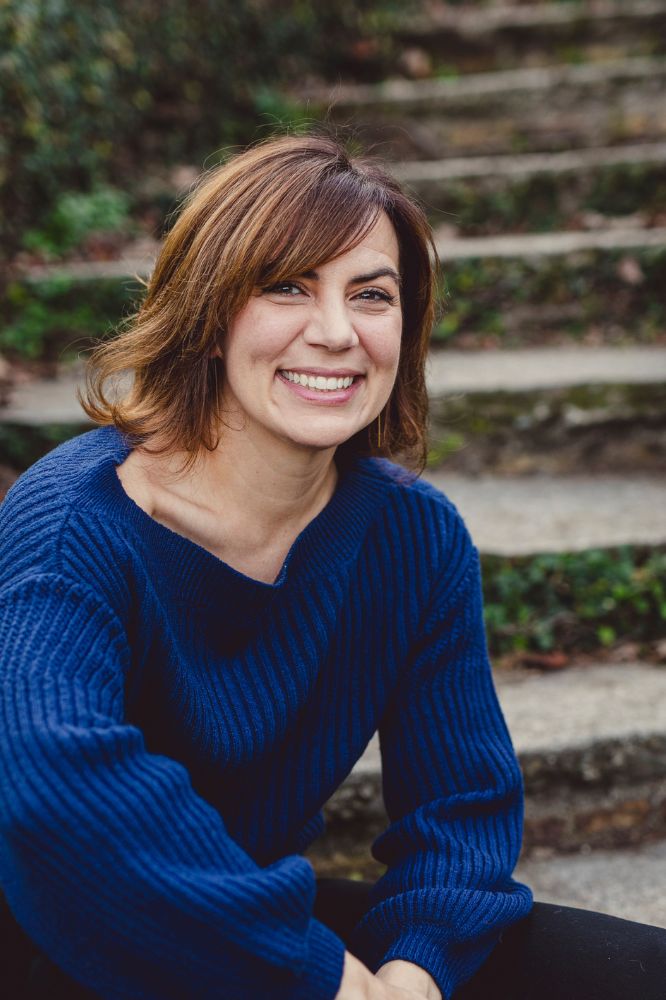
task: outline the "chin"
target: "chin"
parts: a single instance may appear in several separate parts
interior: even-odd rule
[[[345,427],[337,426],[317,428],[311,425],[314,421],[304,422],[305,426],[284,428],[282,434],[285,440],[298,447],[309,448],[320,450],[338,447],[348,441],[364,428],[360,426],[349,426]]]
[[[310,439],[295,443],[305,448],[311,449],[319,451],[338,447],[342,445],[351,438],[347,436],[343,437],[339,436],[323,437],[316,439]]]
[[[334,448],[341,446],[358,432],[355,430],[350,433],[331,432],[327,433],[323,432],[318,434],[289,435],[288,440],[295,446],[307,449],[322,450]]]

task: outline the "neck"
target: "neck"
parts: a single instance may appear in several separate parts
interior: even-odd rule
[[[323,449],[299,448],[290,442],[282,442],[225,428],[215,452],[204,452],[187,483],[179,483],[177,475],[171,480],[174,492],[188,494],[195,493],[197,502],[245,536],[254,538],[259,546],[265,540],[296,533],[324,507],[333,494],[337,481],[337,469],[334,461],[335,447]],[[178,456],[168,463],[172,473],[178,468]]]
[[[324,507],[334,492],[337,480],[337,469],[334,462],[335,447],[321,450],[284,448],[277,447],[273,441],[269,448],[262,448],[260,442],[244,440],[241,448],[235,448],[232,434],[223,438],[215,452],[211,453],[204,475],[206,498],[212,507],[223,506],[226,511],[231,507],[243,520],[256,524],[257,530],[269,536],[297,527],[314,516]]]

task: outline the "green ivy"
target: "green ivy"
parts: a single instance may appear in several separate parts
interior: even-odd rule
[[[91,280],[83,283],[62,276],[39,282],[12,282],[6,288],[4,300],[0,306],[0,352],[27,360],[62,361],[74,356],[83,348],[89,347],[93,339],[105,335],[110,335],[120,319],[134,308],[142,293],[140,284],[134,279]]]
[[[485,555],[483,562],[486,623],[491,651],[496,654],[531,649],[546,651],[556,648],[583,650],[611,645],[619,638],[646,641],[662,637],[666,632],[666,550],[626,546],[617,548],[510,558]]]
[[[129,235],[132,229],[130,219],[131,199],[127,193],[106,186],[102,186],[88,193],[66,192],[58,195],[54,205],[40,228],[30,229],[23,235],[22,242],[25,249],[38,252],[48,257],[56,258],[75,248],[79,248],[91,236],[101,234],[116,234]]]
[[[568,228],[582,210],[615,217],[638,212],[658,219],[666,209],[666,165],[662,163],[610,165],[590,171],[558,173],[539,173],[527,178],[509,181],[501,177],[458,179],[446,183],[420,182],[415,189],[436,224],[453,223],[462,236],[480,236],[503,232],[549,232]]]
[[[463,260],[444,265],[444,282],[440,290],[443,308],[433,334],[435,342],[455,345],[457,337],[468,332],[504,339],[515,345],[518,334],[507,327],[507,317],[518,302],[537,307],[546,303],[568,302],[574,296],[580,307],[580,317],[558,327],[576,338],[592,323],[601,328],[612,323],[614,332],[622,326],[633,343],[649,343],[662,335],[666,325],[666,249],[654,248],[634,253],[644,279],[636,286],[627,285],[618,275],[620,253],[592,253],[572,271],[562,258],[535,260],[510,259]],[[76,281],[60,278],[44,282],[12,281],[0,302],[0,351],[6,349],[30,358],[51,357],[81,335],[93,337],[113,327],[141,296],[141,287],[133,278]],[[87,210],[57,237],[53,228],[50,246],[64,245],[76,228],[79,233],[102,213],[95,215],[100,206],[81,199]],[[109,199],[106,219],[114,216],[122,226],[122,206]],[[533,332],[523,324],[518,335],[529,342],[530,334],[537,338],[543,335],[543,323]],[[60,204],[70,204],[67,197]]]
[[[124,190],[137,170],[177,162],[201,161],[213,151],[257,138],[280,123],[293,123],[295,112],[279,95],[287,85],[297,85],[305,74],[324,74],[335,80],[351,66],[382,64],[382,49],[395,13],[406,6],[395,0],[329,0],[324,4],[311,0],[254,0],[249,4],[230,0],[140,0],[111,0],[97,5],[87,0],[4,0],[0,5],[0,34],[2,38],[0,104],[0,227],[3,231],[2,253],[9,255],[21,245],[24,230],[39,229],[63,191],[89,192],[107,183]]]
[[[567,326],[572,336],[591,325],[619,327],[623,325],[629,330],[633,341],[649,342],[666,328],[666,248],[654,247],[627,252],[613,251],[591,251],[578,255],[574,268],[566,257],[466,259],[444,263],[443,313],[434,330],[435,340],[452,343],[459,334],[469,332],[508,336],[507,320],[516,306],[539,307],[546,303],[555,305],[578,302],[580,313],[578,318]],[[627,256],[634,257],[641,274],[639,284],[628,284],[620,274],[621,259]],[[558,321],[558,329],[566,325]]]

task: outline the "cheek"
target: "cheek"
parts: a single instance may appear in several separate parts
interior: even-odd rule
[[[269,363],[272,359],[279,355],[295,336],[298,328],[295,315],[289,315],[290,309],[284,309],[282,316],[258,307],[246,307],[243,316],[230,326],[226,340],[226,355],[229,365],[236,365],[241,368],[262,361]]]
[[[401,346],[402,322],[398,321],[387,325],[380,329],[373,330],[366,340],[366,349],[377,365],[383,368],[390,369],[397,367]]]

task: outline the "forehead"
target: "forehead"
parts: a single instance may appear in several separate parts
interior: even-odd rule
[[[368,266],[376,267],[390,265],[394,270],[399,271],[399,245],[395,229],[385,212],[380,212],[374,224],[357,243],[347,250],[326,262],[317,269],[352,266],[357,266],[363,263]]]
[[[375,253],[383,254],[391,258],[397,268],[399,255],[399,247],[397,235],[393,225],[385,212],[380,212],[374,225],[359,244],[359,248],[363,248]]]

